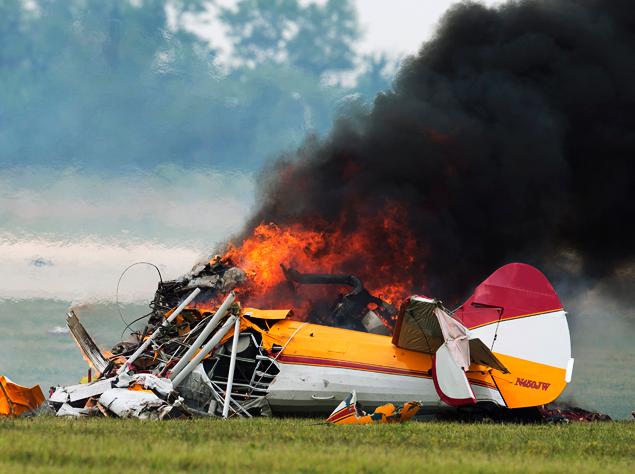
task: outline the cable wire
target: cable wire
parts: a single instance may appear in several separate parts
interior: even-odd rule
[[[139,318],[131,323],[127,323],[124,317],[119,301],[119,291],[121,280],[128,270],[135,266],[140,265],[148,265],[156,269],[159,276],[160,282],[163,283],[162,275],[159,269],[155,264],[149,262],[141,261],[132,264],[125,268],[119,277],[117,282],[116,291],[116,306],[121,320],[126,326],[125,330],[141,318]],[[148,315],[144,315],[142,318],[149,315],[150,313]]]

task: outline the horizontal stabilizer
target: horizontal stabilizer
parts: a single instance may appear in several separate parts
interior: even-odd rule
[[[498,370],[504,373],[509,373],[509,371],[490,350],[479,338],[469,339],[469,345],[471,362]]]

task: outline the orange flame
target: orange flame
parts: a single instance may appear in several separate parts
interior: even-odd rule
[[[300,319],[305,319],[315,301],[334,301],[335,290],[322,285],[301,286],[296,294],[289,288],[279,264],[293,267],[302,272],[319,273],[351,273],[361,278],[368,290],[373,294],[396,306],[414,290],[412,276],[415,271],[415,254],[421,255],[422,250],[408,229],[405,209],[395,203],[378,210],[375,217],[353,215],[340,218],[338,222],[329,224],[323,219],[304,219],[304,224],[296,223],[285,225],[261,224],[239,245],[229,244],[224,258],[230,259],[234,264],[247,272],[250,284],[243,291],[243,303],[248,301],[251,306],[293,308]]]

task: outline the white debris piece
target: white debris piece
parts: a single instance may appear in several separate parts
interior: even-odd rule
[[[72,417],[91,416],[97,413],[98,410],[95,408],[76,408],[66,403],[64,403],[57,412],[55,416],[66,417]]]
[[[103,393],[99,399],[99,403],[116,415],[122,418],[157,419],[163,419],[174,407],[162,400],[153,393],[141,391],[135,391],[119,388],[113,388]]]
[[[49,398],[49,402],[58,403],[65,403],[69,401],[69,395],[66,391],[64,387],[60,386],[56,386],[55,391],[51,394]]]
[[[64,387],[64,389],[69,396],[71,403],[80,400],[84,400],[101,394],[112,387],[113,378],[100,380],[90,383],[73,385]]]
[[[146,389],[152,390],[162,397],[168,397],[174,390],[174,388],[171,380],[167,378],[161,378],[151,374],[136,374],[132,376],[132,382],[141,385]]]
[[[124,373],[119,374],[114,384],[115,387],[122,388],[126,388],[130,386],[133,382],[133,376],[127,372],[122,372]]]

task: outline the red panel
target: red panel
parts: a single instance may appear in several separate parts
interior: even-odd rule
[[[467,328],[472,328],[500,320],[562,309],[562,305],[554,289],[543,273],[530,265],[519,263],[512,263],[499,268],[476,288],[472,296],[454,313],[454,317],[463,323]]]

